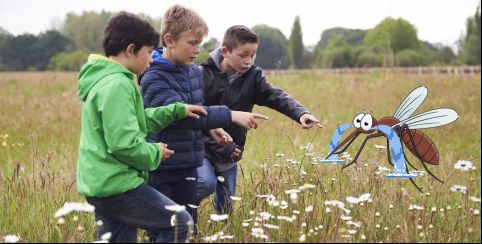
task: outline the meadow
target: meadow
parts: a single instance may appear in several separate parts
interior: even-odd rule
[[[299,125],[283,115],[263,107],[256,107],[255,111],[269,116],[269,121],[261,123],[258,129],[249,132],[244,158],[240,164],[234,214],[225,221],[216,221],[211,197],[199,205],[199,234],[195,241],[236,242],[481,242],[480,198],[481,194],[481,75],[396,74],[389,71],[364,74],[317,74],[307,71],[287,75],[271,74],[267,77],[270,82],[290,93],[322,121],[323,129],[302,130]],[[8,235],[19,236],[19,242],[91,242],[96,240],[93,214],[89,212],[74,212],[57,219],[53,214],[67,202],[84,202],[83,198],[76,193],[75,177],[80,128],[80,102],[76,92],[76,73],[22,73],[0,73],[0,242]],[[327,156],[330,138],[338,125],[352,122],[354,117],[361,112],[370,113],[377,119],[393,115],[397,107],[412,90],[421,85],[429,89],[428,97],[415,114],[438,108],[447,107],[456,110],[460,116],[457,121],[443,127],[421,130],[435,142],[440,156],[440,165],[428,167],[445,183],[440,183],[426,174],[416,177],[415,181],[422,189],[422,194],[406,179],[387,179],[382,176],[393,169],[387,162],[386,139],[380,138],[369,140],[357,163],[342,170],[342,165],[317,163],[317,158]],[[354,157],[365,136],[360,136],[348,150],[346,157]],[[418,170],[424,169],[409,151],[405,150],[406,155]],[[469,165],[464,172],[455,166],[461,162]],[[139,242],[145,241],[145,233],[139,231]]]

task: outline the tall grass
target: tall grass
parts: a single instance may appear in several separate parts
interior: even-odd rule
[[[304,130],[285,116],[266,108],[258,107],[254,111],[268,115],[270,120],[248,134],[248,141],[244,158],[239,166],[237,194],[242,200],[234,202],[235,211],[226,222],[211,221],[210,216],[214,211],[211,198],[202,202],[200,208],[198,241],[206,241],[206,237],[217,238],[216,241],[257,242],[269,241],[284,242],[481,242],[479,203],[470,200],[471,195],[480,199],[481,82],[480,76],[424,75],[398,75],[387,73],[344,75],[315,75],[307,72],[284,76],[274,75],[267,77],[270,82],[287,91],[303,104],[316,116],[322,118],[323,129]],[[74,213],[65,217],[65,223],[59,224],[52,214],[67,201],[85,201],[75,193],[75,172],[80,126],[80,103],[76,93],[76,73],[1,73],[0,78],[0,211],[0,237],[11,234],[20,236],[22,242],[93,242],[96,238],[92,214]],[[377,119],[392,115],[408,93],[421,84],[429,89],[428,97],[416,113],[424,112],[435,108],[446,107],[455,109],[461,117],[454,123],[443,127],[423,130],[434,142],[440,154],[440,165],[429,168],[446,183],[441,184],[426,175],[417,177],[415,181],[425,192],[420,194],[407,179],[384,179],[382,174],[377,174],[378,166],[390,168],[387,162],[386,149],[378,149],[374,145],[386,145],[383,138],[372,139],[366,145],[357,164],[342,170],[340,165],[322,164],[316,163],[316,158],[327,154],[329,140],[337,125],[351,122],[354,116],[361,112],[369,112]],[[459,160],[470,160],[476,169],[464,172],[454,169],[454,164]],[[358,204],[348,204],[346,196],[358,197],[365,193],[371,193],[371,200]],[[361,136],[348,150],[353,157],[364,140]],[[449,191],[452,185],[467,186],[467,194]],[[343,202],[346,210],[327,204],[332,200]],[[409,159],[418,169],[422,168],[410,152],[406,150]],[[409,210],[411,205],[422,206],[424,210]],[[287,193],[298,192],[296,201]],[[309,142],[313,145],[311,152],[305,147]]]

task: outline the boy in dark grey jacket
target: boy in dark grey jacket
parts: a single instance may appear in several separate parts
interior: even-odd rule
[[[221,47],[213,51],[207,61],[202,64],[203,70],[204,94],[204,105],[208,106],[217,105],[226,105],[232,110],[251,112],[254,105],[265,106],[275,110],[298,122],[306,129],[316,126],[321,127],[320,122],[287,93],[267,82],[260,68],[253,65],[258,45],[258,37],[253,31],[244,26],[237,25],[230,28],[226,32]],[[218,213],[228,213],[232,210],[230,197],[234,196],[236,183],[237,163],[241,159],[246,139],[247,130],[234,124],[224,129],[232,136],[234,143],[227,146],[221,146],[211,137],[205,136],[205,158],[202,166],[197,169],[199,190],[198,195],[200,200],[215,192],[215,206]],[[221,181],[215,180],[222,175]]]

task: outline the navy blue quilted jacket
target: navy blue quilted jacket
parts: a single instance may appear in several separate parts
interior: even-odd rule
[[[184,66],[171,64],[161,56],[163,50],[157,49],[153,53],[153,58],[154,62],[141,77],[141,92],[145,108],[162,106],[178,102],[197,105],[203,105],[203,92],[202,71],[198,66],[194,65]],[[208,112],[208,116],[202,116],[198,120],[187,118],[179,121],[168,127],[158,134],[148,135],[148,141],[153,142],[162,142],[167,144],[169,149],[176,151],[169,159],[163,160],[157,170],[178,169],[195,168],[201,166],[203,161],[204,155],[203,130],[227,127],[231,126],[231,113],[227,106],[211,106],[205,107]]]

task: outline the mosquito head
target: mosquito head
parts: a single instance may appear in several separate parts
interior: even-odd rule
[[[353,126],[358,129],[355,130],[359,133],[361,133],[370,134],[376,131],[372,128],[377,125],[378,125],[378,123],[376,119],[370,114],[369,113],[365,114],[363,113],[359,113],[353,120]]]

